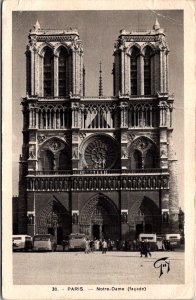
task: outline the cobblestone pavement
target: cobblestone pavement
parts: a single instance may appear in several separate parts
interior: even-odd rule
[[[103,254],[99,252],[87,254],[83,252],[56,252],[52,253],[48,252],[44,253],[33,253],[29,252],[25,253],[21,253],[17,252],[13,253],[13,276],[14,284],[27,285],[27,284],[40,285],[49,285],[54,284],[58,285],[105,284],[180,284],[184,283],[184,252],[152,252],[152,256],[147,258],[143,257],[141,259],[139,252],[114,252],[116,251]],[[167,274],[165,271],[160,278],[160,268],[155,268],[153,263],[157,260],[164,257],[169,257],[170,266],[170,270]]]

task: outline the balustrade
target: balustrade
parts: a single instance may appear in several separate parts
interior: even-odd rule
[[[31,177],[27,175],[27,191],[69,191],[74,190],[78,191],[97,190],[150,190],[169,189],[169,174],[162,175],[158,174],[147,174],[149,175],[140,174],[139,176],[124,174],[120,175],[98,176],[80,176],[74,177],[73,175],[67,176],[61,176],[52,177],[48,176],[42,177],[39,175]]]
[[[166,169],[156,168],[153,168],[149,169],[131,169],[133,170],[127,169],[95,169],[75,170],[44,170],[38,171],[40,170],[34,171],[29,171],[28,174],[29,175],[37,176],[44,175],[86,175],[90,174],[94,175],[109,174],[163,174],[168,173],[168,170]]]

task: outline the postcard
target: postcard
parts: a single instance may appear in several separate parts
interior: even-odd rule
[[[3,66],[2,71],[3,91],[2,114],[2,270],[2,294],[4,299],[194,299],[194,277],[195,209],[194,204],[195,150],[195,106],[195,6],[194,1],[89,1],[29,1],[7,1],[3,2]]]

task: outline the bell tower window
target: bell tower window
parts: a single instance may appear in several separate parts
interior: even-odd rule
[[[144,94],[146,95],[150,95],[151,93],[151,56],[152,52],[150,47],[146,47],[146,49],[144,59]]]
[[[131,55],[130,63],[131,65],[131,95],[137,95],[137,84],[138,86],[137,77],[137,62],[138,50],[135,48],[133,48]]]
[[[59,55],[59,65],[58,69],[59,77],[58,75],[59,81],[59,96],[65,96],[66,94],[66,73],[67,63],[66,65],[67,51],[63,48],[61,48]]]
[[[44,97],[53,96],[54,94],[54,78],[53,80],[54,74],[54,60],[52,50],[51,51],[48,47],[45,52],[44,59]]]

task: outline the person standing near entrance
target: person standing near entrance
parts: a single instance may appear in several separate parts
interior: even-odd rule
[[[102,245],[102,254],[106,253],[104,254],[106,254],[107,248],[107,243],[105,239],[104,238]]]
[[[92,239],[89,244],[90,246],[90,250],[93,254],[94,250],[94,240]]]
[[[98,251],[99,249],[99,240],[97,238],[95,241],[95,250]]]
[[[86,239],[85,246],[85,254],[89,254],[90,252],[90,243],[88,239]]]
[[[148,253],[151,258],[150,245],[150,244],[148,240],[147,238],[145,241],[146,254],[146,258],[148,255]]]
[[[144,242],[142,239],[140,246],[140,257],[142,257],[142,255],[145,255],[145,247]]]

